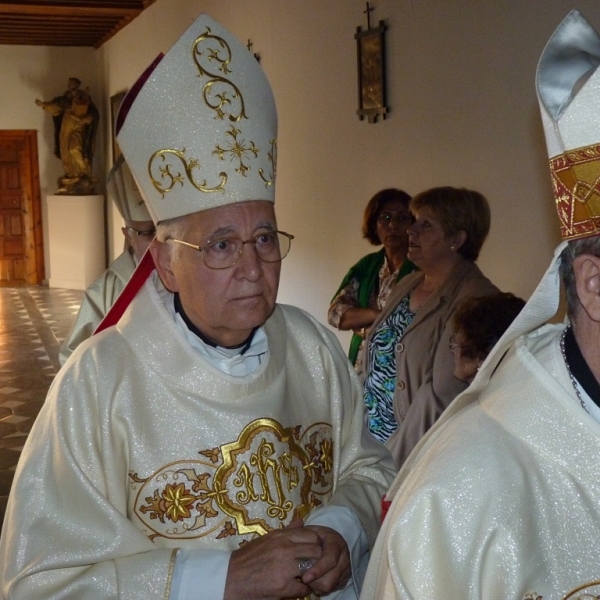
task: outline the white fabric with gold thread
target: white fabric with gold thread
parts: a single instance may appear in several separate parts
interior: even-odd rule
[[[599,596],[600,532],[600,424],[582,409],[567,372],[558,343],[563,325],[553,325],[519,339],[483,391],[466,391],[411,456],[387,495],[393,502],[375,545],[360,600],[430,600],[434,598],[541,600],[582,600]]]
[[[223,205],[252,199],[274,201],[277,125],[276,107],[270,86],[257,60],[243,45],[223,27],[206,15],[201,14],[161,60],[144,85],[132,105],[118,135],[118,142],[136,180],[155,223],[168,219]]]
[[[143,198],[134,180],[130,169],[121,154],[115,162],[107,178],[107,192],[115,204],[122,218],[127,221],[150,221],[151,217],[147,209]]]
[[[537,91],[548,151],[556,207],[560,221],[562,239],[571,239],[600,234],[600,113],[599,109],[600,87],[600,36],[578,10],[572,10],[549,39],[540,59],[537,72]]]
[[[301,310],[280,305],[265,325],[270,357],[254,374],[244,377],[226,376],[191,349],[155,290],[153,281],[148,281],[117,325],[80,346],[58,376],[29,438],[14,483],[13,498],[35,497],[40,478],[44,480],[44,500],[28,503],[9,502],[0,564],[5,594],[12,598],[53,597],[68,593],[73,597],[144,599],[168,597],[173,549],[232,550],[253,537],[326,504],[351,508],[373,540],[378,529],[378,504],[391,478],[391,459],[382,446],[363,434],[363,409],[359,383],[340,346],[331,333]],[[23,548],[18,557],[10,554],[10,547]],[[52,540],[54,552],[47,551],[47,540]]]
[[[126,285],[136,268],[136,263],[132,249],[128,248],[112,262],[104,273],[86,289],[77,315],[66,338],[61,347],[59,355],[59,360],[62,366],[78,345],[93,335],[95,330]]]

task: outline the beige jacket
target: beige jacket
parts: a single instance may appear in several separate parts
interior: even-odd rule
[[[399,427],[386,443],[399,468],[423,435],[434,423],[448,405],[467,385],[453,377],[454,361],[448,344],[453,333],[452,317],[459,302],[468,297],[489,295],[499,291],[471,261],[464,260],[454,268],[448,279],[426,302],[419,310],[396,347],[397,382],[394,397],[394,411]],[[413,290],[425,276],[422,272],[416,272],[399,281],[392,291],[385,307],[369,331],[374,332],[378,325],[391,314],[405,295]],[[370,339],[369,335],[363,349],[364,371],[361,375],[362,380],[369,369],[367,350]]]

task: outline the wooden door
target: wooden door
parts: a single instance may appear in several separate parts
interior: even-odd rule
[[[0,131],[0,286],[38,284],[44,279],[43,246],[37,148],[37,133],[33,131]]]

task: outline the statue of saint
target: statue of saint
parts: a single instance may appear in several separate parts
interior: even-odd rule
[[[72,195],[85,195],[94,194],[94,185],[99,179],[92,177],[92,161],[99,118],[99,114],[87,90],[80,89],[81,81],[74,77],[68,79],[68,87],[65,93],[47,102],[38,99],[34,102],[53,116],[55,135],[55,155],[61,159],[65,173],[58,180],[58,187],[57,194]]]

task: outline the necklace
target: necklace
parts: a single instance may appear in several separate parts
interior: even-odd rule
[[[589,412],[579,390],[577,383],[570,369],[566,354],[565,347],[565,339],[567,332],[570,328],[570,324],[563,332],[560,339],[560,345],[561,351],[565,364],[568,374],[574,389],[577,397],[581,405],[585,411],[589,413]]]

